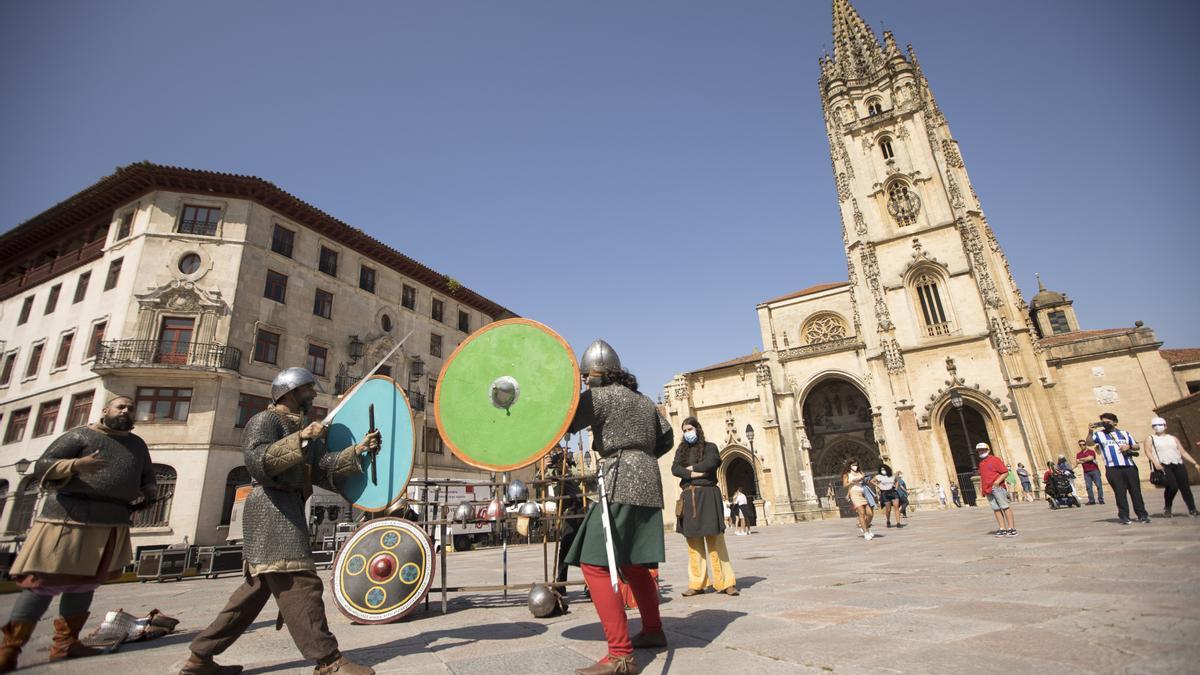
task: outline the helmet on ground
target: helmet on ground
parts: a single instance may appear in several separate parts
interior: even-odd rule
[[[311,385],[319,392],[319,386],[316,378],[309,370],[299,367],[292,367],[280,371],[272,381],[271,396],[273,402],[277,402],[287,394],[305,385]]]
[[[548,585],[539,583],[533,585],[530,590],[528,600],[528,606],[534,617],[541,618],[546,618],[566,612],[567,603],[560,593]]]

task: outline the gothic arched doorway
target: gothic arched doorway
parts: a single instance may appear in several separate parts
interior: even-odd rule
[[[964,503],[975,506],[977,497],[972,478],[977,473],[978,459],[975,449],[976,444],[983,442],[996,449],[990,438],[986,420],[982,412],[968,399],[963,397],[961,407],[947,407],[943,420],[943,426]]]
[[[848,380],[840,377],[830,377],[818,383],[806,394],[802,408],[806,434],[811,446],[811,459],[814,488],[824,504],[837,503],[844,517],[853,515],[841,484],[841,473],[845,461],[852,457],[857,458],[863,471],[876,468],[882,461],[874,434],[869,401],[860,388]]]
[[[756,525],[757,513],[755,502],[761,499],[755,468],[752,463],[740,451],[727,455],[719,473],[724,478],[725,498],[731,502],[738,488],[746,496],[749,508],[747,519],[748,525]]]

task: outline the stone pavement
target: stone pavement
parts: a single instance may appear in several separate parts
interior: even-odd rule
[[[727,537],[742,596],[709,594],[684,599],[686,554],[680,537],[668,533],[662,608],[671,649],[637,653],[646,673],[958,673],[962,672],[1147,673],[1197,672],[1200,650],[1200,518],[1155,519],[1151,525],[1118,526],[1113,505],[1051,511],[1041,502],[1015,506],[1020,537],[999,539],[987,535],[995,521],[984,508],[918,512],[904,530],[878,528],[874,542],[858,539],[852,519],[761,527],[751,537]],[[346,652],[382,673],[570,673],[605,654],[601,631],[592,607],[573,592],[570,614],[544,621],[530,616],[523,594],[452,595],[448,615],[435,602],[398,624],[354,627],[326,602],[331,625]],[[128,645],[112,655],[50,666],[45,663],[51,627],[44,619],[22,661],[28,671],[58,673],[159,674],[174,673],[187,654],[187,643],[215,614],[239,579],[225,579],[108,586],[97,592],[96,614],[118,606],[140,615],[155,607],[181,620],[181,633],[146,645]],[[285,632],[275,632],[273,602],[222,661],[245,664],[247,673],[310,673]],[[498,550],[449,554],[450,585],[500,583]],[[514,583],[542,576],[541,547],[517,547],[509,553]],[[1155,514],[1161,506],[1161,491],[1147,494]],[[0,598],[0,611],[7,617],[12,595]]]

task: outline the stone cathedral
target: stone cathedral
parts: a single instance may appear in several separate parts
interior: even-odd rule
[[[844,462],[853,456],[869,469],[885,462],[902,471],[916,500],[933,499],[933,485],[959,484],[969,504],[975,498],[973,445],[986,441],[1006,462],[1021,462],[1037,477],[1049,459],[1076,452],[1076,442],[1102,411],[1116,412],[1125,428],[1144,438],[1155,410],[1200,389],[1200,349],[1167,350],[1145,325],[1082,331],[1068,296],[1040,287],[1029,303],[1025,301],[973,188],[961,151],[911,45],[902,51],[889,31],[881,42],[847,0],[833,0],[834,54],[820,58],[819,86],[842,225],[848,279],[813,286],[757,305],[763,350],[675,376],[664,388],[662,405],[677,430],[685,416],[696,416],[721,453],[720,483],[729,494],[738,486],[756,499],[758,513],[777,523],[832,515],[842,499],[840,476]],[[667,504],[679,491],[667,456],[661,462]]]

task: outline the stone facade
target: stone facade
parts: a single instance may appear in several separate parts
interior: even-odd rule
[[[846,0],[834,1],[834,55],[821,58],[819,83],[837,197],[840,203],[848,281],[820,285],[758,304],[762,352],[677,376],[664,389],[663,404],[675,425],[689,414],[698,417],[712,441],[726,427],[756,429],[756,457],[735,437],[724,438],[722,484],[729,492],[737,485],[756,493],[773,519],[794,520],[828,515],[842,492],[839,477],[846,458],[857,457],[870,469],[884,461],[902,471],[916,499],[932,499],[932,486],[957,483],[973,497],[974,443],[986,440],[1005,461],[1024,463],[1036,476],[1049,459],[1075,452],[1075,442],[1102,410],[1115,412],[1132,432],[1146,432],[1155,407],[1186,395],[1193,364],[1181,355],[1173,365],[1158,352],[1161,344],[1148,327],[1082,332],[1068,297],[1041,286],[1031,305],[1026,303],[972,187],[962,155],[910,45],[903,54],[888,31],[881,42]],[[668,496],[678,491],[668,474]]]
[[[280,368],[296,365],[317,369],[322,392],[315,404],[327,409],[336,404],[336,397],[412,330],[412,335],[386,366],[415,402],[431,397],[444,360],[469,333],[511,312],[258,178],[141,164],[131,165],[0,237],[0,249],[6,262],[0,280],[0,341],[4,362],[12,355],[13,370],[0,388],[0,484],[5,495],[0,524],[10,538],[27,528],[37,489],[16,471],[19,459],[35,459],[69,423],[95,421],[106,399],[121,393],[138,398],[140,418],[136,431],[146,440],[171,494],[170,505],[133,530],[135,546],[181,542],[212,544],[224,542],[233,482],[243,481],[239,422],[267,401],[271,380]],[[428,461],[431,477],[488,478],[444,452],[430,411],[416,411],[418,462]],[[59,413],[37,428],[39,410],[59,400]],[[26,377],[34,344],[45,344],[39,365]],[[60,364],[57,347],[67,333],[75,336]],[[329,312],[319,305],[318,290],[331,296]],[[47,299],[57,286],[57,307],[46,312]],[[102,323],[104,335],[93,345],[92,332]],[[80,277],[90,279],[75,302]],[[73,399],[79,395],[77,416],[70,416]],[[26,302],[32,302],[30,316],[21,321]],[[28,409],[29,420],[20,425],[20,411]]]

